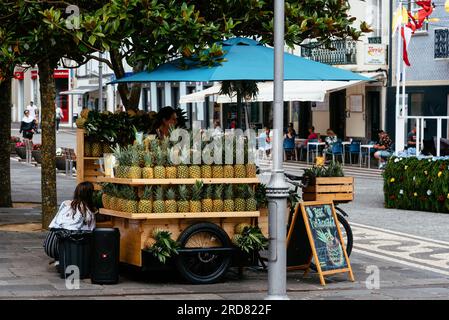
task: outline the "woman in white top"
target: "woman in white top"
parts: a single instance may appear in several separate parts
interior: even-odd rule
[[[44,248],[47,255],[54,259],[58,260],[59,256],[59,247],[56,230],[63,229],[73,231],[90,231],[94,230],[96,225],[95,220],[95,214],[97,210],[95,207],[93,197],[94,188],[92,183],[88,182],[82,182],[76,187],[73,200],[67,200],[62,203],[56,215],[49,225],[50,232],[48,234],[44,242]]]

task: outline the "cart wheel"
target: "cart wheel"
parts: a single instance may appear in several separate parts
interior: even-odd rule
[[[176,264],[177,268],[183,277],[190,282],[196,284],[205,284],[214,283],[220,280],[227,270],[230,265],[232,257],[230,252],[209,252],[205,251],[190,253],[184,252],[179,254],[176,260]],[[212,223],[205,222],[192,225],[185,230],[180,236],[178,240],[182,248],[230,248],[231,246],[229,238],[223,229]]]

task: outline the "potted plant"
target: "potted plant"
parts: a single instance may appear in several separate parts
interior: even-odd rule
[[[41,144],[35,144],[34,146],[33,144],[32,156],[35,160],[36,162],[40,164],[42,161],[41,148]]]
[[[66,170],[66,159],[63,151],[62,148],[57,148],[56,153],[56,168],[59,170]]]
[[[25,143],[21,142],[17,142],[15,145],[15,150],[18,156],[22,159],[26,159],[26,150]]]
[[[20,142],[21,141],[20,137],[15,136],[11,136],[10,139],[10,144],[11,148],[10,152],[11,154],[15,154],[16,152],[16,144]]]
[[[347,202],[353,200],[353,177],[345,177],[341,164],[337,162],[331,161],[327,167],[323,166],[315,166],[304,170],[304,175],[307,186],[302,188],[303,193],[302,198],[306,201],[330,201]]]

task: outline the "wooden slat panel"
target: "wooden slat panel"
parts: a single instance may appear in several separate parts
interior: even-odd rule
[[[123,219],[115,218],[113,222],[113,226],[119,228],[120,234],[120,261],[133,265],[138,266],[142,266],[141,251],[141,239],[142,233],[139,222],[131,221]]]
[[[319,185],[307,186],[309,187],[303,189],[305,193],[306,192],[326,193],[347,192],[353,192],[353,186],[352,184],[350,185]]]
[[[348,201],[353,200],[353,194],[351,193],[334,193],[330,194],[303,194],[303,200],[308,201]]]
[[[97,176],[99,175],[103,176],[103,173],[101,171],[94,169],[88,168],[90,169],[85,169],[84,171],[85,175],[93,176]]]
[[[180,219],[217,218],[224,218],[247,217],[260,217],[260,211],[232,212],[214,212],[184,213],[130,213],[118,211],[107,209],[101,208],[100,213],[102,214],[119,217],[131,219],[143,220],[150,219]]]
[[[353,184],[353,177],[318,177],[317,179],[316,177],[316,183],[314,183],[318,185],[327,184],[331,184],[329,185],[336,184]]]
[[[228,179],[230,178],[210,179],[128,179],[118,178],[104,177],[99,180],[101,182],[107,182],[120,184],[137,185],[150,185],[187,184],[194,184],[198,180],[202,180],[204,184],[243,184],[260,183],[259,178],[236,178]]]
[[[77,129],[76,135],[77,143],[76,152],[78,156],[79,161],[77,161],[76,169],[77,171],[77,183],[83,182],[84,180],[84,163],[83,159],[84,151],[84,130],[82,129]]]

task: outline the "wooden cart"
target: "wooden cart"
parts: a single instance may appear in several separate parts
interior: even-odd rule
[[[259,226],[263,234],[268,238],[268,215],[267,210],[257,211],[231,212],[202,212],[180,213],[130,213],[105,209],[100,209],[100,214],[109,218],[107,222],[99,223],[98,226],[116,228],[120,229],[120,262],[140,267],[144,270],[151,270],[163,268],[169,266],[175,266],[184,278],[190,282],[203,284],[216,282],[224,275],[230,266],[242,266],[255,264],[257,253],[250,255],[244,254],[232,244],[231,240],[234,235],[234,227],[241,222]],[[91,157],[84,157],[84,134],[83,130],[78,129],[77,138],[77,157],[79,164],[77,170],[77,182],[88,181],[93,182],[97,189],[101,188],[99,183],[106,182],[118,184],[124,184],[136,187],[143,187],[147,185],[166,185],[193,184],[198,180],[202,180],[204,184],[259,184],[258,178],[230,179],[127,179],[104,177],[96,163],[99,158]],[[181,246],[179,254],[168,262],[166,266],[161,265],[146,248],[153,241],[151,237],[152,231],[156,228],[167,230],[171,232],[173,239],[177,239]]]

